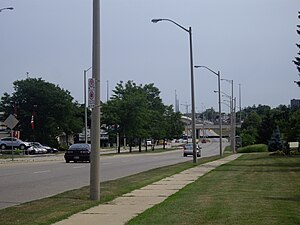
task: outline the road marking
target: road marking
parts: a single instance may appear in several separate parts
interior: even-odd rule
[[[46,170],[44,171],[39,171],[33,173],[35,174],[45,173],[52,172],[50,170]]]
[[[87,167],[85,166],[76,166],[72,168],[76,169],[81,168]]]

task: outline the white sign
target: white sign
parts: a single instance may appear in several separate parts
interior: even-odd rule
[[[11,129],[12,129],[17,125],[19,121],[16,119],[14,115],[10,114],[10,115],[4,122],[5,125]]]
[[[299,142],[289,142],[289,147],[292,148],[298,148],[299,146]]]
[[[95,78],[89,78],[88,81],[88,107],[93,108],[95,107],[95,86],[96,86],[95,82]]]

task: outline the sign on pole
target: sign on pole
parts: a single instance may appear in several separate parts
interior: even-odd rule
[[[4,124],[11,129],[11,138],[12,154],[12,162],[14,159],[13,153],[14,155],[13,148],[13,129],[18,123],[19,122],[14,115],[10,114],[8,118],[4,121]]]
[[[94,108],[95,106],[95,86],[96,86],[95,82],[95,78],[89,78],[88,81],[88,107],[90,108]]]
[[[10,115],[4,122],[4,124],[12,130],[18,123],[19,122],[15,117],[14,115],[10,114]]]

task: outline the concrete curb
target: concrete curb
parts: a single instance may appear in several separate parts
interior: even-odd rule
[[[79,213],[57,223],[54,225],[97,225],[101,224],[106,225],[122,225],[147,209],[162,202],[167,198],[189,184],[195,181],[200,177],[219,166],[229,162],[238,158],[241,154],[235,154],[215,161],[209,162],[187,170],[183,171],[180,173],[163,179],[159,181],[139,189],[133,191],[115,199],[112,201],[105,204],[102,204]]]

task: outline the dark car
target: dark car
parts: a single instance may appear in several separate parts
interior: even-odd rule
[[[189,155],[193,155],[193,144],[191,143],[187,143],[189,144],[184,145],[183,156],[185,157]],[[197,144],[196,145],[196,153],[197,157],[201,157],[201,149],[202,147]]]
[[[68,150],[66,152],[64,156],[66,163],[68,163],[71,161],[77,162],[80,161],[85,161],[90,162],[90,158],[91,148],[89,144],[82,143],[78,143],[70,146]]]

